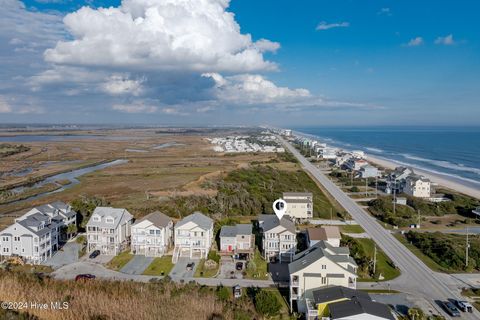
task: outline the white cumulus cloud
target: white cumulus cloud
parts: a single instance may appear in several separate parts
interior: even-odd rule
[[[444,45],[453,45],[456,43],[454,39],[452,34],[449,34],[449,35],[442,37],[443,36],[438,37],[435,41],[435,44]]]
[[[416,37],[412,39],[405,45],[411,47],[417,46],[421,46],[420,45],[424,44],[424,41],[422,37]]]
[[[349,22],[332,23],[328,23],[325,21],[323,21],[319,23],[316,28],[317,31],[328,30],[334,28],[348,27],[350,26]]]
[[[9,103],[1,96],[0,97],[0,113],[9,113],[13,112],[13,110]]]
[[[250,34],[242,34],[233,14],[227,11],[229,0],[123,0],[119,7],[93,9],[89,7],[84,7],[64,17],[64,22],[74,40],[59,41],[54,48],[46,50],[44,56],[47,61],[59,64],[70,64],[94,66],[111,66],[165,70],[190,70],[202,72],[223,71],[237,71],[270,70],[276,69],[276,64],[265,60],[262,52],[278,50],[279,44],[263,39],[254,43]]]

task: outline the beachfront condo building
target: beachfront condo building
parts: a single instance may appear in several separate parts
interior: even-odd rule
[[[403,192],[410,196],[422,198],[431,198],[431,181],[423,176],[417,175],[409,175],[405,180],[405,186]]]
[[[312,193],[308,192],[283,192],[283,200],[287,203],[285,214],[289,216],[294,219],[309,219],[313,218],[313,197]]]
[[[60,243],[67,237],[66,228],[72,224],[76,224],[76,212],[72,210],[70,206],[59,201],[34,208],[15,220],[13,224],[0,232],[0,256],[4,257],[19,256],[27,263],[38,264],[44,262],[54,254],[59,249]]]
[[[259,225],[263,232],[262,246],[264,258],[267,259],[277,259],[281,262],[286,261],[290,261],[295,254],[297,245],[295,224],[289,217],[284,215],[280,221],[276,215],[261,215],[259,218]]]

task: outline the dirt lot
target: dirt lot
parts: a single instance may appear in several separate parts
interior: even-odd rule
[[[11,222],[15,216],[36,205],[56,200],[69,201],[82,195],[93,195],[106,198],[113,206],[126,207],[135,214],[135,208],[145,208],[171,195],[187,195],[200,192],[212,196],[216,190],[204,190],[199,187],[204,179],[224,174],[231,170],[248,165],[251,161],[262,162],[278,157],[274,154],[245,154],[225,155],[213,152],[211,144],[201,135],[173,135],[159,134],[152,130],[117,130],[108,133],[108,140],[104,137],[63,141],[53,141],[21,143],[30,147],[30,151],[0,159],[1,172],[17,172],[31,167],[31,172],[23,176],[2,176],[0,187],[15,184],[20,184],[39,177],[77,168],[84,165],[107,160],[128,159],[128,163],[89,173],[78,179],[82,182],[62,192],[46,196],[36,200],[0,206],[0,214],[9,214],[0,218],[0,229]],[[178,143],[169,147],[160,147],[163,143]]]

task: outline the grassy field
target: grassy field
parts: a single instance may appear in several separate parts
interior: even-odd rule
[[[257,247],[253,258],[249,263],[249,265],[253,263],[254,267],[253,266],[247,267],[246,271],[246,275],[245,277],[249,279],[266,280],[268,279],[268,264],[266,260],[265,261]]]
[[[90,320],[94,319],[117,320],[126,320],[137,319],[141,320],[158,319],[192,319],[192,314],[197,319],[218,319],[233,320],[238,313],[248,314],[252,318],[260,319],[250,299],[245,299],[241,302],[231,301],[221,301],[215,293],[215,288],[204,287],[192,284],[181,285],[170,282],[142,283],[126,281],[106,281],[98,280],[81,282],[67,281],[60,281],[46,278],[42,279],[32,274],[25,274],[0,271],[0,301],[36,301],[40,303],[65,302],[69,303],[69,308],[64,310],[40,309],[27,309],[30,313],[40,319],[59,320]],[[23,319],[34,319],[25,317]]]
[[[385,281],[393,279],[400,275],[400,270],[394,266],[393,262],[389,259],[383,251],[377,246],[377,253],[376,258],[377,258],[375,275],[373,275],[374,248],[375,244],[372,239],[358,239],[342,236],[342,245],[347,245],[350,249],[351,256],[353,257],[358,265],[358,281],[365,282],[376,280]],[[379,279],[380,275],[384,278],[381,280]]]
[[[198,266],[195,271],[194,277],[210,278],[216,276],[218,272],[219,268],[219,264],[217,264],[216,268],[210,269],[205,267],[205,259],[200,259],[199,263],[198,261]]]
[[[400,234],[401,233],[397,233],[393,235],[406,247],[428,266],[428,267],[434,271],[440,272],[444,272],[448,271],[437,264],[437,263],[430,258],[424,254],[423,255],[422,251],[407,241],[407,240],[404,235]]]
[[[340,227],[340,231],[346,233],[363,233],[366,231],[359,225],[343,225],[341,226]]]
[[[127,250],[113,257],[107,264],[107,268],[117,271],[121,270],[129,261],[133,259],[134,255],[130,253],[130,250]]]
[[[173,267],[174,266],[172,262],[172,256],[165,256],[161,257],[156,257],[149,266],[145,269],[143,273],[144,275],[157,276],[168,275]]]

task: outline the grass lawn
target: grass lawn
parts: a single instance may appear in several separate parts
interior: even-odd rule
[[[168,275],[173,267],[172,258],[171,256],[162,256],[164,257],[159,257],[155,258],[149,266],[144,270],[143,275],[157,276]]]
[[[254,262],[255,268],[253,268],[247,267],[246,274],[245,278],[252,279],[262,280],[266,280],[269,278],[268,275],[268,265],[267,261],[264,260],[258,248],[256,248],[254,256],[250,263]]]
[[[405,237],[401,234],[397,233],[393,235],[406,247],[431,269],[434,271],[441,272],[448,272],[429,257],[424,254],[420,249],[409,243]]]
[[[195,271],[194,277],[210,278],[216,276],[219,268],[219,264],[217,264],[217,267],[213,269],[211,269],[205,268],[205,259],[201,259],[198,263],[198,266],[196,270]]]
[[[340,231],[346,233],[363,233],[366,231],[359,225],[343,225],[341,226],[340,227]]]
[[[376,267],[377,273],[382,274],[384,278],[382,281],[392,280],[400,275],[400,270],[394,267],[392,262],[381,249],[377,247],[377,262]],[[374,252],[374,241],[371,239],[354,239],[363,247],[364,251],[369,258],[373,260]],[[358,281],[363,282],[367,282],[375,279],[370,278],[359,278]]]
[[[121,253],[114,257],[111,261],[107,263],[106,267],[113,270],[118,271],[122,269],[133,257],[134,255],[129,252],[131,251],[128,250]]]

